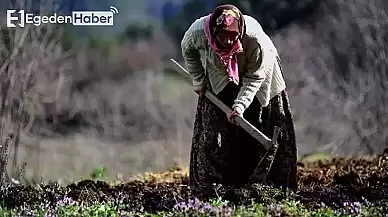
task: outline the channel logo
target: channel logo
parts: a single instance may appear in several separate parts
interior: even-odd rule
[[[114,6],[110,6],[110,11],[73,11],[71,15],[60,15],[56,13],[48,16],[46,15],[36,15],[32,13],[29,13],[24,10],[7,10],[7,27],[11,28],[15,28],[16,26],[23,27],[27,24],[31,24],[37,26],[44,24],[71,24],[75,26],[114,26],[114,16],[119,13],[118,9]]]

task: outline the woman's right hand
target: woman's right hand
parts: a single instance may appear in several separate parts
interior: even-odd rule
[[[207,87],[207,85],[205,84],[198,86],[194,88],[194,91],[198,93],[200,98],[202,98],[205,94]]]

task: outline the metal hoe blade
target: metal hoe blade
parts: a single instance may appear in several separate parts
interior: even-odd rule
[[[235,119],[236,124],[240,126],[253,137],[261,144],[265,147],[266,153],[263,157],[259,162],[254,172],[251,177],[251,180],[258,182],[262,182],[266,180],[268,176],[270,170],[275,156],[278,148],[277,139],[279,135],[280,131],[279,127],[275,126],[273,136],[271,140],[264,134],[246,120],[241,116],[237,116]],[[229,114],[233,111],[220,100],[211,92],[207,90],[205,92],[205,96],[225,113]],[[185,76],[191,77],[188,71],[176,61],[173,59],[170,60],[183,71],[185,72]],[[268,164],[264,166],[264,168],[260,166],[265,162]]]

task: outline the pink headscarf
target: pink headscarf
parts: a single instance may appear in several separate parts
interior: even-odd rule
[[[210,47],[217,55],[220,58],[221,62],[225,67],[229,77],[229,80],[233,82],[238,85],[239,83],[239,74],[238,67],[237,58],[236,54],[243,51],[242,43],[238,38],[232,48],[221,48],[217,47],[216,40],[211,34],[211,24],[210,22],[214,13],[208,16],[205,21],[204,31]],[[218,24],[224,25],[227,28],[236,22],[238,22],[236,19],[239,15],[235,8],[229,9],[223,9],[223,13],[221,14],[222,18],[217,20]],[[217,7],[215,11],[222,9],[222,7],[234,7],[229,5],[225,6]],[[240,31],[240,35],[244,33]]]

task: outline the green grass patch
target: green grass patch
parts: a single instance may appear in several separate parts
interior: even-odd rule
[[[349,204],[349,207],[336,210],[324,207],[318,208],[310,208],[296,201],[286,200],[267,205],[253,202],[251,204],[238,206],[231,205],[228,201],[223,201],[218,199],[215,199],[205,202],[197,200],[192,200],[185,202],[178,203],[172,210],[153,213],[145,212],[134,212],[126,209],[125,203],[121,206],[115,206],[108,203],[91,205],[74,204],[68,205],[61,205],[56,208],[52,209],[44,207],[37,208],[29,212],[29,215],[42,217],[49,216],[57,216],[66,217],[79,216],[102,217],[129,216],[173,217],[196,216],[200,217],[213,216],[238,217],[246,216],[255,217],[278,216],[298,216],[325,217],[356,216],[360,217],[367,216],[381,216],[383,211],[382,207],[388,204],[377,206],[367,206],[356,203]],[[20,210],[0,208],[0,216],[4,217],[13,216],[20,214]]]
[[[327,153],[321,152],[316,152],[318,153],[314,153],[302,156],[299,161],[304,162],[309,162],[324,161],[328,161],[332,160],[335,156],[333,156]]]

